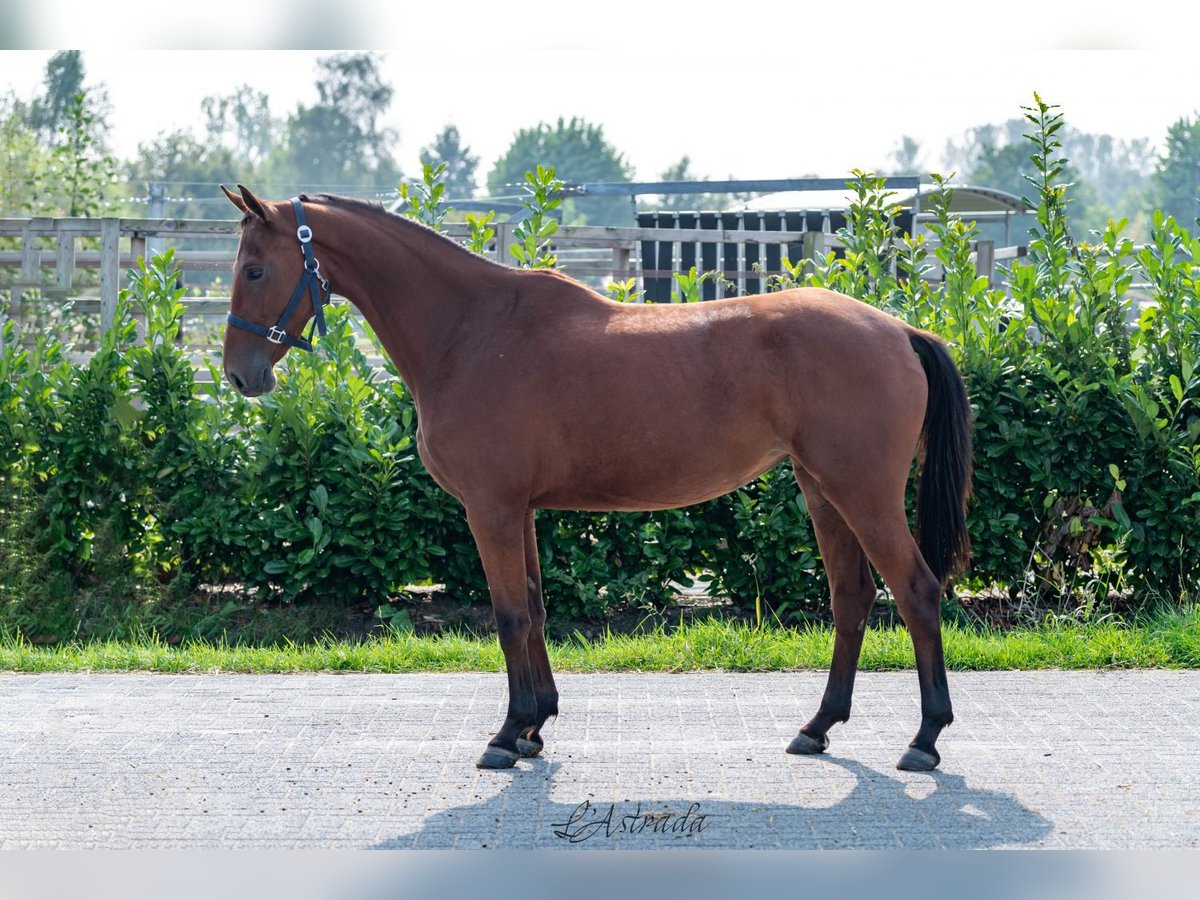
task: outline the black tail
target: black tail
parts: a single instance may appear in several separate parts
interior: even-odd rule
[[[909,340],[920,360],[928,382],[928,397],[920,447],[923,466],[917,495],[916,526],[919,548],[933,574],[942,585],[964,568],[970,556],[970,541],[966,525],[965,512],[971,477],[971,411],[963,379],[941,340],[928,332],[915,332]]]

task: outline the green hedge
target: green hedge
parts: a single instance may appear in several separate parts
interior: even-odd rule
[[[251,403],[224,386],[214,364],[214,384],[199,385],[176,339],[182,309],[170,252],[133,271],[114,327],[85,366],[67,362],[62,344],[49,333],[22,349],[7,322],[0,377],[0,624],[27,624],[37,604],[57,604],[53,629],[119,633],[141,607],[183,604],[201,582],[242,586],[244,595],[288,601],[398,598],[410,584],[441,583],[466,603],[486,597],[485,581],[460,506],[434,485],[414,454],[414,405],[394,369],[375,373],[357,348],[349,315],[334,308],[317,354],[288,354],[275,393]],[[857,172],[845,251],[772,281],[772,289],[812,283],[850,293],[947,338],[964,372],[975,411],[975,490],[969,517],[975,559],[964,583],[1060,605],[1132,589],[1137,599],[1180,599],[1195,590],[1200,566],[1200,472],[1198,240],[1172,219],[1155,216],[1151,244],[1135,253],[1119,222],[1089,243],[1070,239],[1056,139],[1062,119],[1040,100],[1031,108],[1038,222],[1028,258],[1012,263],[1005,292],[976,277],[969,247],[976,230],[948,213],[952,189],[944,181],[931,206],[938,245],[897,233],[894,208],[879,179]],[[826,584],[806,510],[787,466],[780,466],[738,491],[702,506],[650,514],[540,513],[537,524],[550,614],[597,617],[618,601],[662,608],[695,575],[745,608],[762,608],[788,620],[826,605]],[[936,261],[944,273],[936,283],[917,277]],[[136,340],[133,310],[145,317],[145,341]],[[1134,278],[1147,282],[1135,308]]]

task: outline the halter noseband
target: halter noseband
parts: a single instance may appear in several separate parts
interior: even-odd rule
[[[314,324],[320,336],[326,336],[326,326],[322,307],[330,301],[330,286],[328,281],[320,275],[320,265],[312,250],[312,229],[308,226],[300,198],[291,198],[298,225],[296,233],[304,256],[304,271],[287,306],[274,326],[268,327],[243,319],[231,313],[227,315],[227,323],[265,338],[273,344],[282,344],[311,352],[313,348],[311,341],[312,331],[311,325],[307,337],[294,337],[286,333],[285,328],[307,290],[310,295],[314,312]]]

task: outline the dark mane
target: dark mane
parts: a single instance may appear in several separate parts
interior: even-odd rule
[[[452,238],[438,232],[423,223],[388,210],[381,202],[359,198],[327,193],[309,195],[301,193],[297,196],[302,202],[318,203],[365,212],[383,218],[390,224],[399,224],[444,242],[445,244],[472,259],[498,267],[508,272],[517,271],[493,260],[475,253]]]

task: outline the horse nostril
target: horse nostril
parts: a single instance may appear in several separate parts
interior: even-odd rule
[[[245,389],[245,385],[243,381],[237,373],[227,369],[227,376],[230,382],[235,388],[237,390],[244,393]]]

